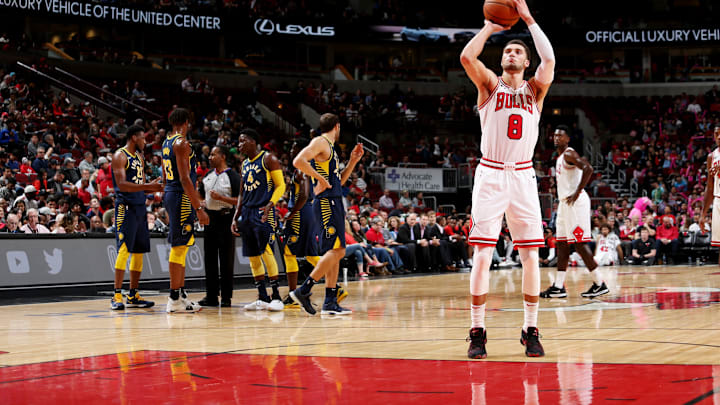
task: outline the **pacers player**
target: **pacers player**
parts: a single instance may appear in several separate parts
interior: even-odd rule
[[[289,192],[289,206],[291,210],[287,215],[284,232],[284,259],[288,280],[289,293],[297,288],[298,265],[297,257],[305,257],[306,261],[315,267],[320,259],[319,227],[315,217],[313,205],[314,195],[312,189],[311,179],[299,170],[295,169],[292,176],[292,182]],[[290,152],[290,158],[294,159],[297,155],[308,143],[304,138],[293,143]],[[337,298],[339,304],[349,294],[338,284]],[[289,295],[284,302],[286,308],[299,308],[299,304],[295,303]]]
[[[115,281],[114,286],[115,292],[111,302],[111,310],[121,310],[125,308],[148,308],[153,306],[154,302],[142,299],[138,292],[139,279],[143,268],[143,254],[150,251],[150,241],[145,204],[145,192],[153,193],[162,191],[163,187],[159,179],[150,183],[145,183],[143,151],[145,147],[145,134],[143,128],[137,125],[133,125],[126,130],[127,141],[125,146],[114,153],[112,161],[112,176],[115,198],[115,210],[116,238],[118,253],[115,265]],[[130,258],[130,290],[123,304],[122,285],[128,258]]]
[[[551,44],[531,15],[525,0],[513,0],[519,15],[527,25],[541,60],[534,77],[527,81],[523,80],[525,72],[530,66],[530,50],[524,42],[514,39],[504,46],[501,59],[502,76],[498,77],[478,59],[490,35],[508,28],[486,21],[484,28],[464,47],[460,58],[464,69],[478,90],[478,108],[482,129],[481,148],[482,158],[476,170],[472,201],[472,226],[468,242],[474,245],[473,265],[470,280],[470,291],[472,296],[470,342],[468,358],[486,358],[485,308],[489,286],[489,270],[504,214],[514,243],[518,248],[523,270],[522,286],[525,318],[520,341],[525,347],[525,356],[536,357],[544,355],[537,326],[540,280],[538,248],[544,246],[542,222],[536,180],[531,166],[539,130],[538,126],[544,99],[553,80],[555,59]]]
[[[173,130],[168,134],[162,145],[162,153],[163,173],[165,181],[165,192],[163,202],[169,217],[169,233],[168,240],[172,246],[169,258],[170,282],[170,296],[165,310],[169,313],[198,312],[202,307],[188,299],[184,287],[186,258],[188,247],[194,245],[194,224],[196,214],[200,225],[207,225],[210,219],[201,205],[201,197],[196,189],[197,177],[197,158],[186,137],[190,124],[190,112],[183,108],[177,108],[169,114],[168,120]]]
[[[313,139],[307,147],[303,148],[293,161],[293,165],[300,171],[314,180],[314,204],[315,218],[321,224],[320,235],[322,257],[301,287],[290,293],[293,300],[300,304],[303,310],[313,316],[316,312],[310,300],[312,286],[325,276],[326,290],[325,301],[322,308],[322,314],[335,315],[345,315],[353,312],[338,305],[338,289],[337,282],[340,260],[345,256],[345,212],[342,199],[342,186],[347,180],[364,153],[362,144],[357,144],[352,151],[348,164],[340,174],[339,160],[334,147],[340,136],[340,127],[338,115],[327,113],[320,116],[320,128],[322,135]]]
[[[247,157],[242,164],[241,175],[242,181],[238,202],[231,227],[234,234],[241,233],[243,238],[243,255],[249,258],[251,269],[259,295],[257,300],[245,306],[245,310],[259,310],[282,311],[284,306],[279,293],[278,266],[272,249],[275,244],[276,218],[275,205],[284,194],[286,187],[279,160],[270,152],[262,151],[258,146],[259,134],[251,129],[245,129],[240,132],[239,141],[239,151]],[[272,290],[272,297],[267,296],[265,276],[266,267]]]
[[[584,189],[592,176],[593,169],[589,162],[583,158],[572,148],[568,146],[570,139],[567,126],[561,125],[556,128],[554,135],[554,141],[558,154],[555,173],[559,201],[557,215],[556,245],[558,254],[557,270],[554,283],[539,295],[544,298],[561,298],[568,297],[564,284],[570,253],[569,244],[574,244],[576,252],[580,255],[593,280],[593,285],[580,296],[590,298],[605,294],[609,291],[597,270],[598,266],[586,243],[592,240],[590,215],[591,211],[590,200]]]

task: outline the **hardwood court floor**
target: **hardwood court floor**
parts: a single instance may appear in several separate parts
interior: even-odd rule
[[[244,312],[241,306],[255,298],[254,290],[235,291],[233,308],[207,308],[197,314],[167,315],[164,311],[166,296],[157,296],[154,309],[113,312],[108,309],[108,299],[0,307],[0,397],[8,404],[37,403],[194,403],[385,403],[544,403],[683,403],[720,404],[720,267],[700,266],[611,267],[602,269],[612,293],[594,300],[580,298],[590,281],[584,269],[571,269],[566,280],[568,299],[542,300],[539,327],[547,356],[537,359],[526,358],[518,337],[523,320],[520,269],[492,271],[488,318],[488,359],[469,361],[466,356],[469,321],[468,273],[381,279],[348,283],[350,297],[343,303],[354,310],[352,317],[310,317],[296,310],[273,313]],[[315,289],[315,303],[320,303],[325,291],[320,284]],[[543,269],[543,289],[550,283],[549,269]]]

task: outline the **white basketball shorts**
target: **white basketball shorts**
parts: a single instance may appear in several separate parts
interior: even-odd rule
[[[559,242],[576,243],[584,243],[592,241],[591,228],[591,212],[590,199],[584,190],[573,205],[569,205],[563,200],[559,201],[556,223],[556,240]]]
[[[544,247],[544,243],[541,212],[538,194],[538,186],[532,166],[532,162],[523,162],[518,164],[489,161],[482,159],[480,164],[476,168],[472,198],[472,226],[469,239],[470,244],[478,246],[496,246],[501,229],[504,213],[514,246],[518,248]]]

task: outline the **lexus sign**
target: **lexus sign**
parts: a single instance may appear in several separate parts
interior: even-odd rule
[[[283,25],[276,23],[269,19],[257,19],[254,24],[254,28],[257,34],[262,35],[284,34],[285,35],[299,35],[316,36],[331,37],[335,35],[335,28],[331,26],[310,26],[291,24]]]

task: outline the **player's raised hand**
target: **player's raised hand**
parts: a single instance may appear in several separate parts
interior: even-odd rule
[[[510,29],[512,27],[507,26],[503,26],[486,19],[484,22],[485,22],[485,26],[489,28],[493,33],[502,31]]]
[[[521,19],[527,23],[528,21],[529,20],[533,18],[531,14],[528,6],[526,2],[526,0],[513,0],[514,4],[519,16],[521,17]]]
[[[362,143],[358,143],[353,149],[350,156],[350,160],[355,162],[355,163],[359,162],[362,157],[364,154],[364,149]]]

